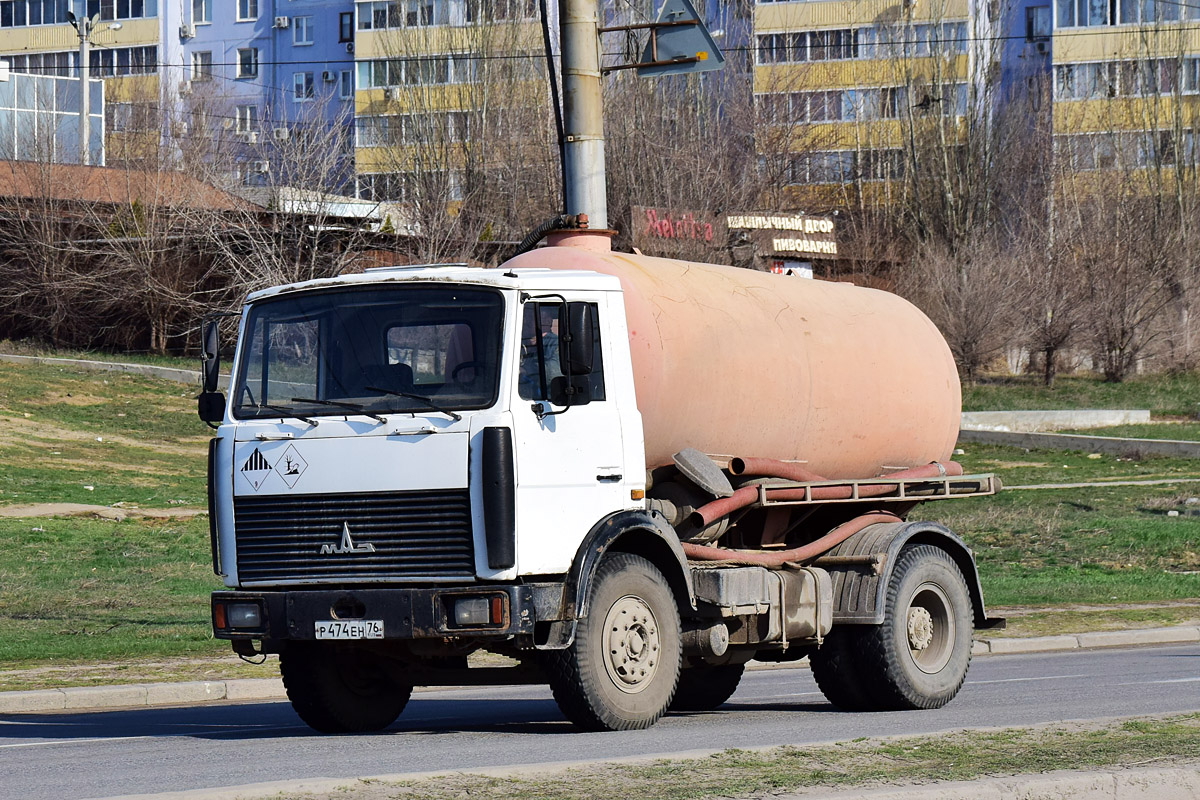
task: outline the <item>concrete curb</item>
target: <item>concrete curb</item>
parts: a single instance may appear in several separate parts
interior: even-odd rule
[[[1064,651],[1068,650],[1170,644],[1200,643],[1200,626],[1175,626],[1161,628],[1097,632],[1039,637],[978,639],[974,642],[973,652],[977,654],[1007,654]]]
[[[0,692],[0,715],[49,712],[156,707],[197,704],[219,701],[246,702],[284,700],[287,696],[280,678],[234,679],[223,681],[136,684],[25,691]],[[1200,643],[1200,626],[1177,626],[1161,628],[1087,633],[1042,637],[977,639],[973,644],[974,655],[996,655],[1155,645]],[[762,664],[759,669],[795,668],[795,663],[783,664]]]
[[[1149,769],[1119,769],[1088,772],[1073,772],[928,784],[914,787],[847,790],[834,792],[774,795],[773,800],[929,800],[956,800],[961,797],[976,800],[1137,800],[1200,800],[1200,767]]]
[[[1200,765],[1169,768],[1113,768],[1088,772],[1076,771],[905,786],[827,790],[767,795],[773,800],[986,800],[1200,800]],[[488,776],[500,780],[531,775],[544,778],[549,774],[561,775],[569,769],[595,767],[614,762],[608,759],[523,766],[390,774],[350,778],[318,778],[277,781],[230,787],[111,797],[104,800],[253,800],[303,794],[330,797],[380,782],[402,782],[464,774]],[[620,764],[655,763],[665,759],[702,758],[722,751],[704,750],[622,759]]]
[[[0,354],[0,361],[15,363],[30,363],[44,365],[68,366],[91,371],[103,371],[120,372],[150,377],[199,386],[201,381],[199,371],[142,364],[104,362],[81,359],[74,359],[6,354]],[[229,379],[229,375],[221,375],[218,382],[220,388],[227,388]]]

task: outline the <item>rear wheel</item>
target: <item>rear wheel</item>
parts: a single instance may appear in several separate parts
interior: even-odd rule
[[[281,654],[280,666],[284,684],[294,709],[306,724],[321,733],[341,733],[376,731],[384,729],[398,717],[408,702],[413,687],[409,684],[397,683],[385,668],[382,657],[361,648],[318,644],[314,642],[292,642]]]
[[[946,551],[927,545],[917,545],[902,551],[889,583],[883,624],[863,629],[857,667],[875,707],[882,710],[924,709],[942,707],[955,696],[964,682],[971,658],[973,609],[969,593],[961,571]]]
[[[589,591],[588,616],[578,622],[574,644],[566,650],[547,652],[544,661],[550,685],[559,707],[571,722],[586,730],[627,730],[648,728],[665,713],[674,694],[680,672],[680,622],[676,603],[661,572],[649,561],[633,554],[617,553],[606,556],[597,569]]]
[[[699,665],[683,670],[680,675],[678,687],[670,707],[671,711],[709,711],[717,708],[727,701],[736,691],[745,669],[745,664],[727,664],[725,665]]]

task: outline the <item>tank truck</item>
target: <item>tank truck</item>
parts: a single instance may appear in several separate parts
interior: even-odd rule
[[[748,662],[807,659],[828,701],[845,710],[935,709],[955,697],[969,668],[973,630],[1003,624],[987,617],[972,552],[952,530],[911,516],[926,501],[993,494],[999,486],[992,475],[966,475],[951,459],[962,402],[955,364],[942,336],[919,310],[894,294],[851,285],[613,252],[605,236],[569,229],[492,270],[455,265],[390,268],[272,288],[249,295],[242,311],[228,398],[217,390],[218,348],[215,321],[205,324],[201,417],[218,429],[209,449],[208,478],[213,566],[227,588],[211,595],[213,631],[243,657],[276,652],[291,705],[310,727],[328,733],[385,729],[401,714],[415,686],[545,683],[568,720],[587,730],[645,729],[669,711],[716,709],[733,694]]]

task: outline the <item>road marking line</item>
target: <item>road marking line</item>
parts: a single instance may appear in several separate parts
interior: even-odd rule
[[[1003,679],[981,680],[968,680],[967,683],[971,685],[994,684],[1000,683],[1041,681],[1074,678],[1092,678],[1097,676],[1081,674],[1074,674],[1070,675],[1064,675]]]
[[[1118,686],[1142,685],[1151,684],[1195,683],[1200,681],[1200,677],[1191,677],[1187,678],[1166,679],[1115,684]]]
[[[112,737],[76,738],[5,744],[0,744],[0,749],[22,748],[81,743],[95,743],[132,741],[187,737],[210,736],[226,734],[283,732],[297,730],[307,730],[307,726],[289,726],[287,727],[267,728],[249,727],[224,729],[217,731],[205,729],[195,731],[146,735]]]

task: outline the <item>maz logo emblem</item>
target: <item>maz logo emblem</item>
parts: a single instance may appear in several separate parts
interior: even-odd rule
[[[344,522],[340,543],[336,546],[329,544],[322,545],[319,552],[320,555],[339,554],[362,553],[372,553],[376,551],[375,545],[369,543],[355,544],[352,539],[348,523]]]

